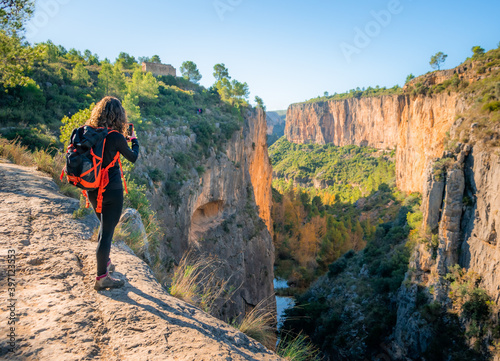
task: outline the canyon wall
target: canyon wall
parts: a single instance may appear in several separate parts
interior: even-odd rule
[[[181,171],[172,154],[186,153],[197,143],[195,134],[187,135],[189,129],[166,129],[141,135],[147,145],[135,170],[149,182],[148,196],[165,232],[165,236],[156,254],[166,270],[172,264],[176,264],[188,250],[205,257],[215,256],[221,264],[218,268],[219,277],[228,281],[235,293],[221,309],[218,317],[225,320],[243,317],[246,312],[263,300],[269,300],[270,306],[275,308],[273,282],[274,249],[271,234],[271,189],[272,171],[267,152],[266,135],[267,128],[265,114],[262,110],[255,109],[247,112],[241,129],[233,134],[220,151],[210,148],[202,159],[193,159],[191,167],[181,180],[169,180],[168,175]],[[167,179],[162,181],[153,181],[147,171],[154,168],[167,175]],[[203,173],[198,171],[193,166],[201,160]],[[174,187],[175,191],[165,192],[166,187]]]
[[[479,276],[477,286],[485,289],[491,298],[497,305],[500,301],[500,252],[497,236],[500,231],[500,156],[471,133],[474,146],[458,144],[455,150],[446,152],[444,157],[430,160],[426,168],[422,206],[423,216],[422,231],[438,239],[434,246],[424,242],[417,244],[409,266],[409,271],[397,297],[398,311],[397,323],[394,330],[392,347],[394,359],[417,359],[426,351],[433,337],[433,327],[425,317],[418,301],[418,287],[425,287],[427,297],[447,308],[451,308],[449,281],[446,276],[452,271],[452,267],[457,264],[465,270],[470,271]]]
[[[445,135],[459,114],[467,108],[467,104],[459,94],[442,92],[431,96],[418,96],[400,95],[360,98],[310,103],[293,104],[288,109],[285,135],[289,141],[297,143],[314,143],[321,144],[332,143],[339,146],[352,144],[362,146],[368,146],[380,149],[396,149],[396,183],[401,190],[411,192],[422,192],[423,188],[425,166],[429,159],[442,155]]]

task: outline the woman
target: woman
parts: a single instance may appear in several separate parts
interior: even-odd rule
[[[109,171],[109,182],[103,194],[102,207],[101,213],[96,212],[100,225],[96,254],[97,258],[97,275],[94,289],[99,290],[106,288],[118,288],[124,286],[124,281],[111,277],[109,272],[115,270],[109,257],[113,234],[121,216],[123,204],[123,189],[120,166],[117,162]],[[126,113],[120,102],[117,98],[107,96],[97,103],[92,111],[91,116],[86,124],[95,127],[106,127],[110,132],[106,137],[103,159],[102,169],[111,164],[117,152],[133,163],[137,160],[139,152],[139,144],[134,132],[127,137],[132,144],[132,150],[128,145],[125,136],[128,125]],[[88,198],[96,211],[98,190],[88,192]]]

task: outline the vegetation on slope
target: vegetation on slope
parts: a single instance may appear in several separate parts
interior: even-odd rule
[[[138,130],[146,130],[165,125],[172,127],[187,125],[201,138],[200,144],[218,142],[205,132],[215,129],[215,123],[220,123],[220,139],[225,140],[237,129],[241,127],[240,109],[247,105],[244,98],[233,98],[230,94],[227,102],[221,100],[221,95],[215,87],[206,89],[185,79],[168,76],[155,77],[150,73],[143,73],[138,63],[129,54],[121,53],[113,65],[106,60],[100,61],[97,55],[93,54],[88,50],[82,53],[74,49],[67,50],[48,41],[34,46],[25,45],[25,49],[33,49],[39,56],[34,60],[30,70],[25,73],[32,80],[28,85],[9,87],[4,83],[0,96],[0,123],[3,127],[2,133],[10,138],[20,135],[22,139],[30,142],[30,146],[43,146],[47,144],[46,136],[51,136],[56,145],[58,130],[64,117],[71,117],[80,111],[88,108],[106,95],[118,96],[122,100],[131,121],[135,123]],[[204,109],[202,114],[196,113],[199,108]]]
[[[332,204],[338,201],[353,203],[362,197],[376,191],[381,184],[386,184],[393,188],[395,184],[394,152],[380,151],[376,149],[351,145],[342,147],[338,147],[331,144],[324,145],[308,144],[297,144],[287,141],[284,136],[269,148],[269,154],[272,162],[275,175],[274,187],[282,191],[291,179],[305,188],[312,194],[319,196],[324,204]],[[315,187],[315,183],[320,183],[322,187]]]
[[[409,258],[415,244],[414,238],[410,237],[411,231],[420,225],[413,219],[418,218],[420,199],[418,195],[403,196],[399,194],[392,199],[397,205],[397,214],[391,221],[378,224],[366,239],[366,247],[360,252],[349,251],[329,266],[327,274],[321,278],[306,292],[297,298],[296,307],[287,311],[287,320],[282,331],[290,333],[305,333],[330,359],[349,360],[362,360],[370,358],[381,351],[380,345],[391,332],[396,320],[396,307],[394,299],[407,271]]]
[[[481,54],[477,55],[468,62],[473,62],[477,71],[483,78],[471,84],[463,90],[464,96],[471,102],[471,107],[463,114],[459,116],[455,125],[449,135],[447,146],[451,149],[455,148],[457,142],[473,144],[480,142],[489,147],[496,147],[500,146],[500,48]]]
[[[273,183],[273,203],[272,216],[274,224],[274,242],[276,249],[276,276],[287,280],[293,286],[303,290],[328,270],[328,265],[350,250],[360,251],[364,248],[368,239],[374,234],[377,223],[391,220],[396,217],[399,207],[394,198],[400,195],[394,189],[395,179],[394,164],[390,153],[368,148],[353,146],[338,147],[331,145],[301,145],[288,142],[284,137],[270,147],[270,155],[276,177]],[[325,189],[314,188],[313,180],[324,181]]]
[[[391,88],[381,87],[377,85],[376,87],[360,88],[352,89],[344,93],[336,93],[332,95],[328,95],[326,92],[323,96],[319,96],[306,101],[303,103],[312,103],[325,101],[336,100],[342,100],[355,98],[357,99],[366,97],[370,97],[388,95],[396,95],[403,94],[403,89],[397,85]]]

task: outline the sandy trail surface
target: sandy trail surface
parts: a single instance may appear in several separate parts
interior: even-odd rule
[[[97,292],[93,289],[96,265],[95,256],[96,243],[89,240],[98,222],[94,215],[79,221],[71,216],[79,206],[78,201],[62,195],[51,179],[33,169],[0,161],[0,359],[5,360],[216,360],[279,360],[280,358],[260,344],[233,328],[198,309],[171,296],[155,279],[148,265],[140,259],[124,244],[112,245],[111,258],[116,265],[115,276],[126,281],[125,288]],[[11,352],[11,327],[14,327],[15,352]],[[16,264],[14,275],[8,265]],[[9,318],[13,309],[16,318]]]

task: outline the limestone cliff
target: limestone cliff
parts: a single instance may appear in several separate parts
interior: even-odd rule
[[[112,245],[111,257],[116,267],[115,276],[125,280],[125,286],[120,289],[96,292],[93,288],[96,266],[95,253],[96,243],[91,240],[92,231],[98,222],[93,214],[82,220],[74,219],[72,212],[79,208],[79,202],[60,194],[57,187],[51,179],[32,169],[0,162],[0,252],[3,266],[0,271],[0,300],[4,306],[0,312],[3,322],[0,322],[0,359],[5,360],[170,360],[279,360],[280,358],[232,327],[194,307],[170,296],[155,279],[149,266],[133,254],[124,243]],[[13,294],[7,292],[7,254],[15,254],[15,273],[9,275]],[[11,312],[15,314],[15,324],[7,325]],[[10,340],[15,345],[11,353]],[[10,311],[5,305],[12,305]]]
[[[399,189],[411,192],[415,191],[422,192],[424,177],[424,169],[429,159],[440,156],[443,151],[443,141],[447,132],[459,114],[467,108],[467,103],[459,93],[441,93],[430,96],[417,96],[403,95],[357,98],[310,103],[293,104],[288,109],[285,135],[289,141],[300,143],[314,142],[320,144],[332,143],[339,146],[353,144],[361,146],[368,146],[380,149],[396,149],[396,179]]]
[[[432,337],[430,324],[422,319],[422,310],[417,307],[417,284],[431,291],[430,297],[441,305],[450,308],[449,285],[445,277],[456,263],[478,275],[480,282],[477,286],[483,287],[497,304],[500,300],[500,277],[497,239],[500,205],[499,191],[500,185],[500,159],[496,153],[491,153],[481,142],[473,146],[458,144],[455,152],[446,152],[443,158],[431,160],[426,170],[422,207],[423,217],[422,231],[436,234],[437,243],[433,245],[422,243],[418,244],[410,264],[411,271],[407,274],[407,286],[402,286],[398,298],[398,320],[394,333],[396,358],[404,357],[418,358],[428,347]]]
[[[180,173],[179,166],[174,159],[176,154],[185,153],[196,144],[196,135],[179,134],[179,129],[164,128],[141,135],[147,145],[135,171],[150,182],[148,195],[166,233],[164,241],[160,244],[158,258],[167,268],[170,260],[176,264],[186,251],[193,250],[202,254],[215,256],[225,264],[220,271],[223,278],[229,280],[236,293],[218,316],[227,320],[244,315],[246,310],[255,306],[262,300],[269,299],[273,308],[273,278],[274,250],[270,233],[272,229],[270,217],[272,171],[267,152],[266,135],[266,120],[264,111],[255,109],[247,112],[241,129],[235,132],[220,151],[211,148],[203,159],[193,159],[186,174],[172,181],[172,175]],[[153,182],[147,171],[154,168],[168,176],[166,180]],[[195,170],[194,162],[201,162],[202,172]],[[167,186],[171,191],[165,192]]]

